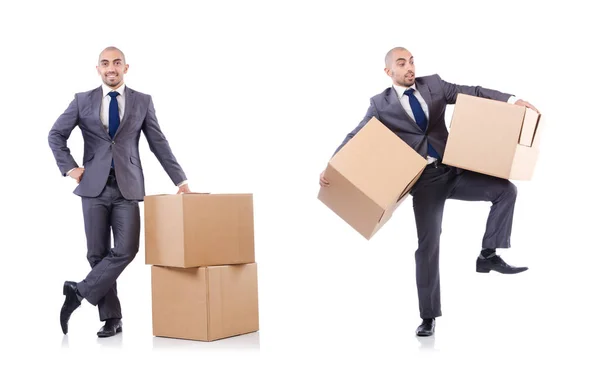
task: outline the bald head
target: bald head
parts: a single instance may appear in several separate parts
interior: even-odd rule
[[[123,78],[127,72],[129,67],[125,62],[125,57],[122,51],[115,47],[109,46],[102,51],[99,56],[98,64],[96,68],[99,75],[104,83],[105,84],[115,90],[117,89],[124,83]]]
[[[98,60],[100,64],[100,61],[103,60],[103,54],[105,54],[107,52],[116,52],[120,54],[121,56],[122,61],[124,64],[126,63],[124,54],[121,50],[116,47],[112,46],[108,46],[110,47],[106,47],[100,54]]]
[[[395,47],[388,51],[385,57],[385,65],[388,69],[394,61],[395,60],[394,55],[398,52],[408,52],[407,48],[401,47]]]
[[[414,59],[411,53],[406,48],[400,47],[395,47],[386,54],[384,71],[392,80],[395,85],[409,87],[415,83],[415,70]]]

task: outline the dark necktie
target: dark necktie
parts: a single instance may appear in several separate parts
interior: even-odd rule
[[[108,114],[109,120],[109,134],[111,138],[113,138],[118,128],[120,123],[119,110],[118,106],[117,97],[119,93],[115,91],[112,91],[107,94],[112,98],[109,105],[109,116]],[[114,159],[111,163],[111,167],[114,168]]]
[[[404,95],[407,95],[409,99],[409,103],[417,124],[421,129],[425,133],[427,126],[427,118],[423,109],[420,103],[417,98],[414,94],[415,90],[410,88],[404,91]],[[439,159],[440,157],[439,155],[431,145],[428,140],[428,155],[435,158]]]
[[[115,91],[112,91],[107,94],[112,98],[109,105],[109,116],[108,114],[109,122],[109,134],[111,138],[113,138],[118,128],[120,123],[119,110],[118,106],[117,97],[119,93]]]

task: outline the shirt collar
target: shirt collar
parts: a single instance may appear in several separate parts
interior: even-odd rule
[[[408,87],[407,87],[396,85],[394,83],[393,87],[396,91],[398,95],[398,97],[402,97],[403,96],[405,91],[410,88],[414,89],[416,92],[416,83]]]
[[[110,91],[117,91],[121,96],[125,96],[124,95],[125,84],[123,84],[117,89],[116,90],[110,87],[103,83],[102,85],[103,97],[106,97]]]

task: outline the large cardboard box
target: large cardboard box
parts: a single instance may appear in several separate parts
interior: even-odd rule
[[[250,264],[217,266],[193,268],[180,268],[152,266],[151,270],[152,292],[152,319],[154,336],[209,341],[257,331],[259,331],[257,273],[257,263]]]
[[[177,267],[191,267],[232,264],[255,263],[254,242],[253,200],[252,194],[195,194],[164,195],[153,195],[144,197],[145,237],[145,264]]]
[[[450,126],[449,135],[442,163],[449,165],[506,179],[523,180],[530,180],[533,175],[539,152],[540,128],[542,124],[541,115],[529,108],[483,98],[459,94],[455,106]]]
[[[389,220],[396,209],[404,200],[426,166],[427,161],[377,119],[373,118],[330,159],[324,174],[330,183],[329,187],[321,187],[317,198],[322,202],[364,237],[370,239]]]

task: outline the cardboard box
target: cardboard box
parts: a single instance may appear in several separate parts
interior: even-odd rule
[[[258,307],[257,270],[256,262],[252,264],[217,266],[194,268],[180,268],[152,266],[151,270],[152,290],[152,311],[153,335],[157,336],[195,340],[209,341],[257,331],[259,327]]]
[[[330,183],[329,187],[321,187],[317,198],[368,240],[389,220],[396,209],[404,200],[426,166],[427,161],[377,119],[373,118],[332,157],[327,166],[324,174]]]
[[[145,264],[178,267],[192,267],[216,265],[251,263],[255,261],[254,244],[253,195],[249,194],[191,194],[145,196],[144,200],[145,234]]]
[[[450,127],[448,140],[442,162],[449,165],[505,179],[524,180],[530,180],[533,175],[539,152],[540,127],[542,123],[541,116],[536,112],[528,108],[507,103],[463,94],[458,94]]]

